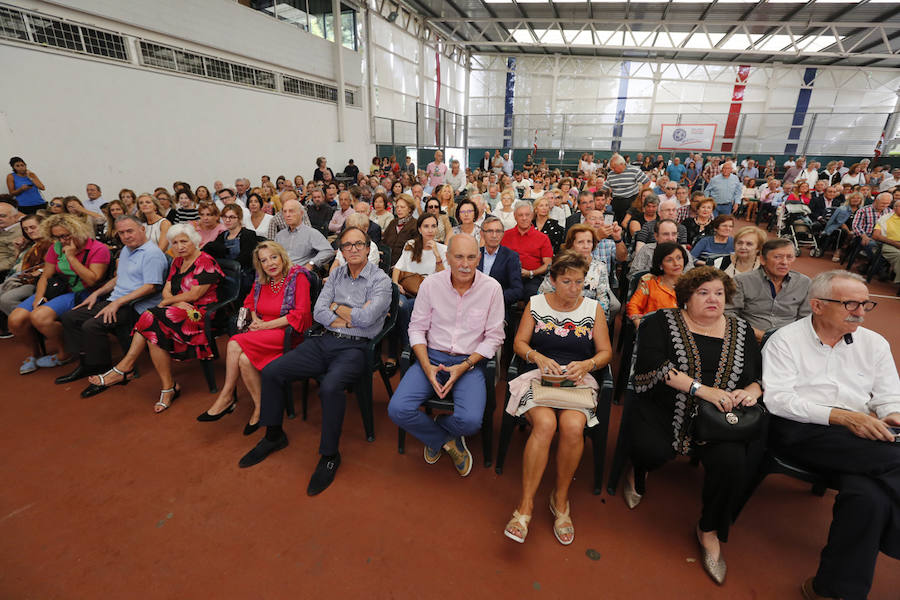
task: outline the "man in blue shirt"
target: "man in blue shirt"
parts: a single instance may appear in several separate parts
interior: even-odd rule
[[[63,326],[64,338],[69,353],[80,357],[80,362],[74,371],[55,380],[56,384],[66,384],[88,376],[105,372],[112,365],[108,334],[113,331],[126,351],[130,345],[131,332],[138,316],[145,310],[158,304],[168,268],[167,259],[156,243],[147,239],[143,226],[135,216],[127,215],[116,218],[115,230],[124,245],[117,262],[116,275],[91,294],[80,304],[60,317]],[[82,397],[92,396],[105,390],[105,386],[90,385],[82,393]],[[108,299],[100,299],[108,294]]]
[[[319,450],[321,457],[308,485],[307,494],[311,496],[324,491],[333,481],[341,460],[338,448],[346,404],[345,387],[370,374],[365,372],[367,362],[365,356],[367,343],[381,331],[390,307],[392,292],[392,280],[375,264],[367,261],[370,239],[360,228],[351,226],[341,231],[339,247],[347,264],[331,273],[318,298],[313,311],[313,319],[324,327],[324,335],[308,337],[294,349],[269,363],[261,372],[261,399],[260,424],[267,426],[265,437],[239,461],[239,467],[246,468],[262,462],[268,455],[287,446],[288,439],[282,428],[284,409],[284,389],[294,381],[307,377],[320,377],[319,394],[322,406],[322,429]]]
[[[676,183],[676,184],[680,182],[683,176],[686,171],[686,167],[680,163],[680,158],[676,157],[672,160],[672,164],[669,164],[666,169],[666,173],[670,181]]]
[[[716,204],[716,215],[727,214],[731,214],[741,202],[742,186],[741,180],[733,173],[734,167],[733,163],[727,162],[721,166],[721,173],[713,177],[710,181],[706,189],[707,195],[715,200]]]

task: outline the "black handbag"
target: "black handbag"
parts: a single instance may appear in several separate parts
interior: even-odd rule
[[[698,411],[694,421],[694,436],[698,441],[709,442],[732,442],[749,441],[760,437],[766,412],[764,406],[759,403],[749,407],[740,406],[724,413],[711,403],[697,398],[698,404]]]
[[[68,277],[60,273],[53,273],[55,274],[48,279],[46,288],[43,296],[45,300],[49,301],[57,297],[72,291],[72,289],[69,283]]]

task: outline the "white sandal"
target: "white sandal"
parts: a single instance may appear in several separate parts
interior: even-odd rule
[[[559,511],[555,506],[555,490],[550,496],[550,510],[555,519],[553,527],[554,535],[561,545],[571,545],[574,541],[574,525],[570,515],[570,504],[568,501],[564,511]],[[562,540],[562,536],[567,534],[573,536],[567,541]],[[566,525],[560,525],[562,524],[569,523]]]
[[[157,414],[163,412],[168,409],[171,405],[179,396],[181,391],[176,382],[171,388],[161,390],[159,400],[154,405],[154,407],[159,406],[163,407],[160,411],[155,411]],[[164,402],[164,394],[171,393],[173,394],[168,404]]]
[[[524,543],[526,537],[528,533],[528,525],[531,519],[531,515],[525,515],[521,514],[516,510],[504,530],[504,535],[509,538],[519,543]],[[518,527],[522,534],[518,535],[510,531],[510,527]]]

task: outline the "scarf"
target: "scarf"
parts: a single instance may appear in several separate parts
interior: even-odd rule
[[[287,313],[294,309],[295,293],[297,276],[303,273],[305,277],[306,268],[298,265],[294,265],[290,269],[285,278],[284,293],[280,313],[280,317],[287,315]],[[254,312],[258,303],[262,287],[258,273],[255,279],[253,288],[254,300]]]

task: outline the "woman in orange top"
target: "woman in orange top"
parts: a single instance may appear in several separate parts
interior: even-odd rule
[[[626,315],[634,322],[635,328],[639,325],[643,316],[659,309],[666,308],[678,308],[674,288],[676,282],[683,272],[684,266],[687,262],[687,253],[681,245],[676,243],[663,243],[658,245],[654,251],[650,273],[642,278],[636,290],[626,306]]]

